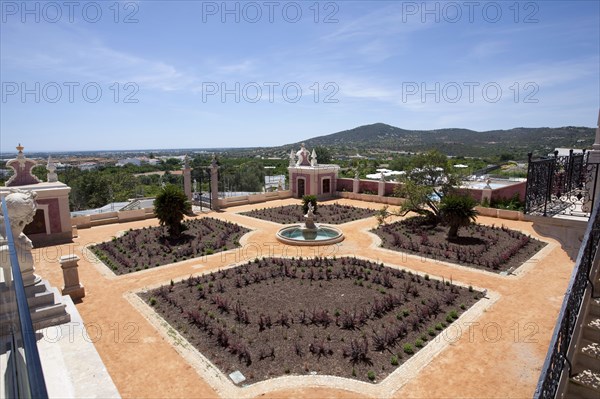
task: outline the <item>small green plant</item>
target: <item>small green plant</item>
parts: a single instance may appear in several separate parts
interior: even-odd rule
[[[157,299],[155,297],[151,297],[149,300],[149,304],[152,306],[155,306],[157,302]]]
[[[423,346],[423,341],[421,339],[417,339],[415,342],[415,347],[420,348],[424,347]]]
[[[408,344],[404,344],[403,349],[404,353],[409,354],[409,355],[414,353],[414,349],[413,349],[412,345],[407,343]]]
[[[444,327],[443,327],[442,323],[437,323],[435,326],[435,330],[440,331],[442,331]]]
[[[391,358],[391,365],[396,366],[399,364],[398,359],[398,357],[394,355]]]
[[[459,317],[457,311],[455,310],[453,310],[449,312],[450,317],[455,320],[456,319]]]
[[[368,371],[367,376],[370,381],[374,381],[376,376],[374,372],[372,371]]]
[[[436,335],[436,333],[434,329],[433,328],[429,328],[428,331],[429,336],[433,336],[432,337]]]

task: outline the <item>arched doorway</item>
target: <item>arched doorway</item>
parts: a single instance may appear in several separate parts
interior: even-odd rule
[[[330,184],[331,180],[330,178],[326,178],[322,180],[322,194],[330,194]]]
[[[303,178],[298,178],[297,182],[298,190],[297,190],[299,199],[305,195],[305,179]]]

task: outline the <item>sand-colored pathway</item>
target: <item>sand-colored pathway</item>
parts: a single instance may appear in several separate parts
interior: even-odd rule
[[[478,223],[504,225],[546,241],[550,244],[514,275],[502,276],[390,251],[378,247],[376,237],[367,231],[377,225],[374,217],[340,225],[346,237],[340,244],[317,248],[284,247],[275,240],[275,232],[282,226],[237,214],[256,208],[300,203],[290,199],[263,204],[242,206],[204,215],[237,223],[254,230],[242,239],[243,248],[122,276],[116,276],[94,260],[84,248],[88,244],[109,240],[121,231],[157,225],[156,219],[82,229],[72,244],[36,249],[37,272],[58,288],[63,285],[58,258],[71,252],[81,257],[79,271],[87,296],[76,305],[86,325],[88,333],[122,396],[134,398],[162,397],[179,398],[206,398],[219,397],[218,393],[176,349],[166,337],[127,299],[128,295],[146,288],[210,271],[259,256],[276,256],[353,255],[373,259],[389,265],[442,277],[464,284],[487,289],[497,294],[497,299],[471,323],[458,322],[445,336],[449,344],[413,378],[406,381],[400,378],[397,384],[388,384],[385,392],[374,389],[363,392],[352,392],[339,384],[334,387],[312,386],[290,388],[281,383],[267,384],[255,395],[271,398],[355,398],[368,396],[441,398],[456,397],[532,397],[573,265],[556,240],[538,236],[532,228],[531,223],[480,217]],[[380,205],[348,200],[336,202],[364,207],[380,208]]]

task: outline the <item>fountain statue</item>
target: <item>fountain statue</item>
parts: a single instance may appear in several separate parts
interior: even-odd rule
[[[315,239],[317,235],[318,229],[317,225],[314,222],[314,207],[312,203],[308,203],[308,210],[306,215],[304,215],[305,219],[305,224],[300,227],[302,234],[305,239]]]

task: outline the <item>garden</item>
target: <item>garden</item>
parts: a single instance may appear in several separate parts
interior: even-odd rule
[[[459,287],[450,281],[439,280],[354,257],[331,258],[317,257],[313,258],[262,258],[231,268],[199,276],[193,276],[138,295],[225,374],[240,370],[249,384],[283,375],[333,375],[369,382],[379,382],[422,349],[483,296],[472,288]]]
[[[495,272],[500,272],[517,268],[545,246],[544,243],[520,232],[509,229],[503,225],[499,227],[476,224],[471,224],[461,228],[461,235],[451,239],[447,239],[449,227],[441,224],[432,224],[428,218],[419,216],[388,224],[383,224],[371,231],[380,237],[382,241],[381,246],[391,250],[408,252],[430,258]]]
[[[183,232],[177,236],[168,235],[168,227],[151,227],[127,231],[122,237],[115,237],[110,241],[91,246],[90,250],[116,274],[120,275],[169,264],[234,248],[239,246],[239,238],[250,230],[235,224],[212,218],[201,218],[188,220],[183,223]]]
[[[332,224],[341,224],[370,217],[376,214],[376,210],[369,209],[335,203],[330,205],[323,205],[319,204],[315,212],[315,221],[319,223]],[[305,213],[302,205],[288,205],[286,206],[258,209],[241,213],[243,215],[282,224],[290,224],[303,222]]]

